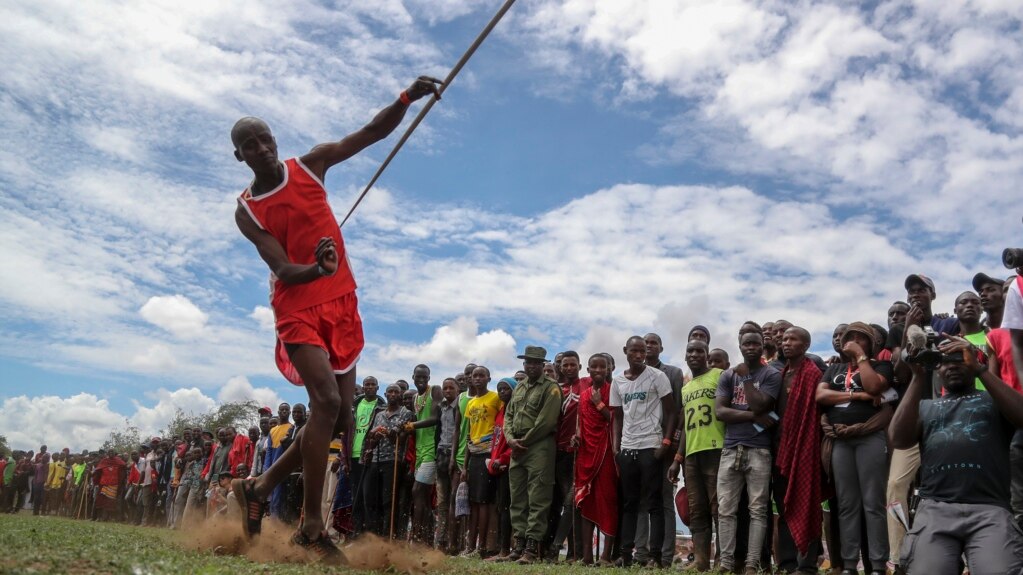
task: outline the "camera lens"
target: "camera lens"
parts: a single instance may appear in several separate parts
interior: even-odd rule
[[[1015,269],[1023,266],[1023,248],[1007,248],[1003,251],[1002,258],[1002,262],[1005,267],[1009,269]]]

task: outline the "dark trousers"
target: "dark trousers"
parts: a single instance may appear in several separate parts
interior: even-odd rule
[[[397,467],[399,475],[397,483],[397,497],[395,524],[395,538],[399,540],[406,540],[409,531],[412,507],[412,490],[414,483],[414,470],[411,465],[404,461],[400,461]]]
[[[784,497],[787,487],[787,479],[778,473],[776,468],[772,478],[773,497],[778,510],[777,565],[787,573],[817,573],[817,560],[820,549],[821,543],[819,538],[810,542],[805,555],[800,555],[784,517]]]
[[[45,501],[45,489],[43,484],[39,484],[33,483],[31,496],[32,498],[32,507],[33,515],[39,515],[43,509]]]
[[[365,530],[365,520],[366,516],[364,499],[363,494],[363,478],[367,467],[362,463],[361,459],[352,459],[350,462],[350,484],[353,489],[353,527],[355,536],[361,533]]]
[[[1023,528],[1023,430],[1017,430],[1014,435],[1010,445],[1011,499],[1011,507],[1015,522]]]
[[[574,465],[575,453],[558,450],[555,461],[555,483],[546,543],[554,549],[559,550],[564,542],[568,539],[568,557],[576,557],[576,549],[582,547],[579,541],[581,534],[581,520],[574,506]]]
[[[642,507],[648,511],[650,518],[649,548],[660,549],[664,538],[663,506],[661,500],[661,490],[646,488],[652,485],[660,487],[662,480],[661,475],[662,465],[654,456],[655,448],[637,450],[623,449],[616,458],[620,472],[620,481],[624,501],[623,506],[621,534],[622,543],[621,548],[622,556],[630,560],[635,546],[635,540],[638,510]]]
[[[390,532],[392,490],[394,475],[394,461],[386,461],[381,463],[373,462],[365,467],[363,475],[362,497],[365,507],[365,529],[386,538]],[[397,534],[397,524],[395,530]]]
[[[511,495],[509,481],[507,473],[503,473],[498,479],[497,500],[498,532],[498,537],[499,549],[503,551],[510,550],[512,535],[512,530],[510,510]]]

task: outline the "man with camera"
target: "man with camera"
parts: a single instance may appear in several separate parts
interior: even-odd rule
[[[909,517],[908,498],[910,486],[920,467],[920,456],[918,446],[910,445],[903,448],[894,448],[891,457],[886,491],[887,505],[890,511],[887,516],[890,556],[892,564],[899,565],[899,551],[907,528],[898,517],[900,510],[903,517]],[[910,274],[904,282],[909,308],[903,325],[895,324],[891,325],[890,341],[899,342],[899,349],[906,349],[909,326],[917,326],[934,334],[930,352],[935,353],[938,334],[947,333],[956,334],[960,333],[959,321],[954,318],[941,317],[933,313],[932,306],[936,293],[933,281],[927,276],[920,274]],[[896,379],[894,389],[904,395],[905,382],[911,380],[911,372],[907,363],[897,354],[892,358]],[[933,381],[933,369],[924,367],[924,377],[925,384],[921,391],[921,398],[930,399],[940,395],[940,388],[935,393]]]
[[[928,384],[926,367],[918,362],[908,362],[912,378],[889,429],[892,446],[897,449],[907,449],[918,445],[921,459],[920,503],[913,527],[906,536],[900,556],[900,567],[908,573],[950,574],[962,572],[959,561],[963,554],[972,573],[1017,573],[1023,566],[1023,540],[1008,507],[1010,479],[1009,445],[1016,428],[1023,427],[1023,398],[978,362],[978,349],[964,338],[941,333],[946,340],[939,345],[940,365],[937,369],[945,391],[944,397],[924,399]],[[976,390],[974,378],[981,378],[987,392]],[[921,351],[914,343],[908,350],[911,357]]]

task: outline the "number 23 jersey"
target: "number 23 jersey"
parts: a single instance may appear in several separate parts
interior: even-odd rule
[[[681,390],[682,415],[686,437],[686,455],[713,449],[723,449],[724,443],[725,425],[715,416],[715,398],[719,380],[722,370],[712,367],[708,372],[691,380]]]

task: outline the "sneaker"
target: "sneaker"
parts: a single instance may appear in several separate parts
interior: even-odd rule
[[[261,521],[266,511],[266,502],[255,494],[254,487],[254,479],[234,479],[230,485],[240,507],[243,511],[242,522],[244,535],[248,538],[261,533]]]
[[[299,530],[292,536],[291,543],[303,548],[315,556],[317,561],[323,563],[337,565],[347,563],[345,556],[339,548],[335,545],[326,532],[322,532],[318,538],[314,540],[309,539],[303,532]]]

